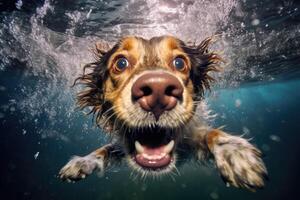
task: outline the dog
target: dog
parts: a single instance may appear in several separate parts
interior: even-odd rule
[[[261,152],[244,138],[228,134],[222,130],[209,127],[196,113],[197,106],[203,101],[205,91],[210,89],[211,83],[215,80],[210,72],[221,72],[224,61],[219,54],[209,49],[214,37],[207,38],[198,45],[194,44],[189,45],[174,36],[166,36],[154,37],[148,40],[141,37],[129,36],[123,38],[110,49],[101,43],[97,43],[94,50],[96,61],[85,65],[83,75],[77,78],[74,84],[83,84],[85,89],[78,93],[77,100],[78,106],[82,109],[90,108],[90,113],[94,114],[96,123],[106,132],[111,135],[111,143],[100,148],[83,157],[75,156],[60,170],[59,176],[62,180],[75,181],[83,179],[95,171],[103,173],[108,166],[113,165],[124,160],[132,168],[134,173],[144,176],[158,176],[170,173],[175,170],[179,160],[189,157],[201,161],[213,160],[221,176],[226,183],[236,187],[252,190],[263,187],[267,176],[267,171],[263,161]]]

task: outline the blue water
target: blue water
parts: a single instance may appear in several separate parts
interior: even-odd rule
[[[4,1],[0,10],[0,139],[1,167],[0,191],[1,199],[51,199],[55,200],[64,199],[214,199],[297,199],[299,187],[300,169],[299,153],[300,129],[299,117],[300,109],[300,32],[299,3],[295,1],[247,1],[219,0],[215,2],[205,1],[162,1],[70,1],[27,1]],[[226,35],[216,48],[223,48],[226,57],[230,62],[211,93],[206,93],[206,100],[215,117],[208,122],[216,127],[225,126],[225,130],[237,135],[244,134],[246,138],[252,138],[251,142],[263,151],[270,179],[265,188],[254,193],[225,185],[212,165],[202,165],[192,162],[186,163],[179,168],[181,174],[174,177],[163,177],[159,180],[135,180],[130,176],[131,172],[126,166],[121,166],[110,168],[102,178],[94,174],[83,181],[72,183],[61,182],[56,176],[59,170],[73,154],[84,155],[104,144],[109,139],[93,124],[91,116],[86,116],[76,108],[74,95],[78,89],[69,87],[81,71],[80,64],[93,60],[88,49],[95,40],[104,39],[112,42],[122,35],[131,34],[138,34],[146,37],[159,34],[173,34],[183,38],[204,37],[220,31]],[[207,8],[213,11],[206,13]],[[159,4],[162,8],[157,11]]]
[[[102,136],[91,132],[87,133],[76,127],[68,128],[62,121],[55,130],[62,132],[68,137],[67,141],[57,137],[41,139],[36,129],[37,125],[34,121],[23,123],[17,122],[22,118],[22,114],[16,113],[9,115],[1,122],[1,147],[3,154],[2,162],[7,163],[2,171],[5,175],[2,179],[2,190],[13,199],[96,199],[152,199],[159,199],[170,198],[174,199],[191,198],[199,198],[208,199],[215,195],[222,199],[236,198],[253,199],[281,199],[287,196],[291,197],[297,186],[299,174],[299,133],[300,125],[297,117],[300,109],[299,99],[300,95],[297,91],[300,86],[300,80],[282,82],[257,85],[251,85],[240,88],[223,90],[218,91],[218,96],[212,99],[211,108],[221,116],[214,123],[218,125],[226,125],[225,129],[237,133],[246,133],[246,137],[253,138],[252,142],[262,149],[265,155],[264,160],[269,171],[270,179],[267,183],[266,188],[255,193],[226,187],[219,177],[216,171],[210,167],[188,163],[180,168],[181,175],[175,177],[175,181],[169,177],[165,177],[158,181],[149,180],[145,181],[134,181],[130,175],[130,171],[125,167],[111,169],[104,177],[100,178],[94,175],[83,181],[73,184],[63,183],[55,177],[57,171],[71,154],[85,154],[103,143]],[[39,118],[38,127],[45,127],[52,122],[44,118]],[[78,117],[79,122],[87,119],[84,117]],[[238,98],[241,104],[237,107],[236,102]],[[35,159],[35,153],[39,151],[39,156]],[[24,136],[22,130],[28,130]],[[64,133],[65,128],[69,131]]]

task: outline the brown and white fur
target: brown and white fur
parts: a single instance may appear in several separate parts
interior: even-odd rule
[[[224,181],[234,186],[253,190],[264,186],[264,181],[267,176],[267,171],[261,157],[261,152],[244,138],[231,135],[219,129],[214,129],[205,124],[196,114],[196,108],[202,100],[205,89],[210,89],[210,83],[214,80],[208,73],[212,71],[218,72],[223,61],[217,53],[210,51],[208,47],[213,38],[208,38],[197,45],[188,45],[173,36],[161,36],[147,40],[140,37],[125,37],[110,49],[101,43],[96,43],[95,54],[98,61],[86,65],[83,75],[77,79],[76,83],[83,84],[86,88],[78,94],[78,106],[83,109],[88,107],[95,116],[98,125],[112,136],[112,143],[106,145],[83,157],[75,156],[60,170],[59,177],[64,180],[81,180],[94,171],[104,172],[106,167],[122,160],[126,160],[128,164],[135,172],[144,175],[156,176],[169,173],[176,169],[176,162],[179,157],[192,156],[195,160],[205,161],[209,159],[213,159],[218,170]]]

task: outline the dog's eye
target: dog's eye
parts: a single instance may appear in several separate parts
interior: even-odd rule
[[[177,70],[182,71],[185,69],[185,60],[184,62],[183,58],[178,57],[173,60],[173,65]]]
[[[122,71],[126,69],[129,65],[129,63],[127,59],[123,57],[122,57],[118,59],[116,63],[116,70],[118,71]]]

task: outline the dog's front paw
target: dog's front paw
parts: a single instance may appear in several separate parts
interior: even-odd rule
[[[94,170],[98,169],[103,172],[103,159],[99,158],[91,154],[83,157],[75,156],[61,169],[59,173],[59,177],[63,180],[72,181],[77,181],[83,179],[87,176],[91,174]]]
[[[245,139],[240,137],[234,136],[229,135],[223,132],[220,132],[221,134],[212,133],[214,138],[210,138],[209,149],[213,153],[217,167],[224,181],[236,187],[240,187],[249,189],[254,190],[257,188],[262,188],[264,185],[264,181],[267,177],[267,171],[265,166],[261,157],[262,156],[260,151],[252,145]]]

